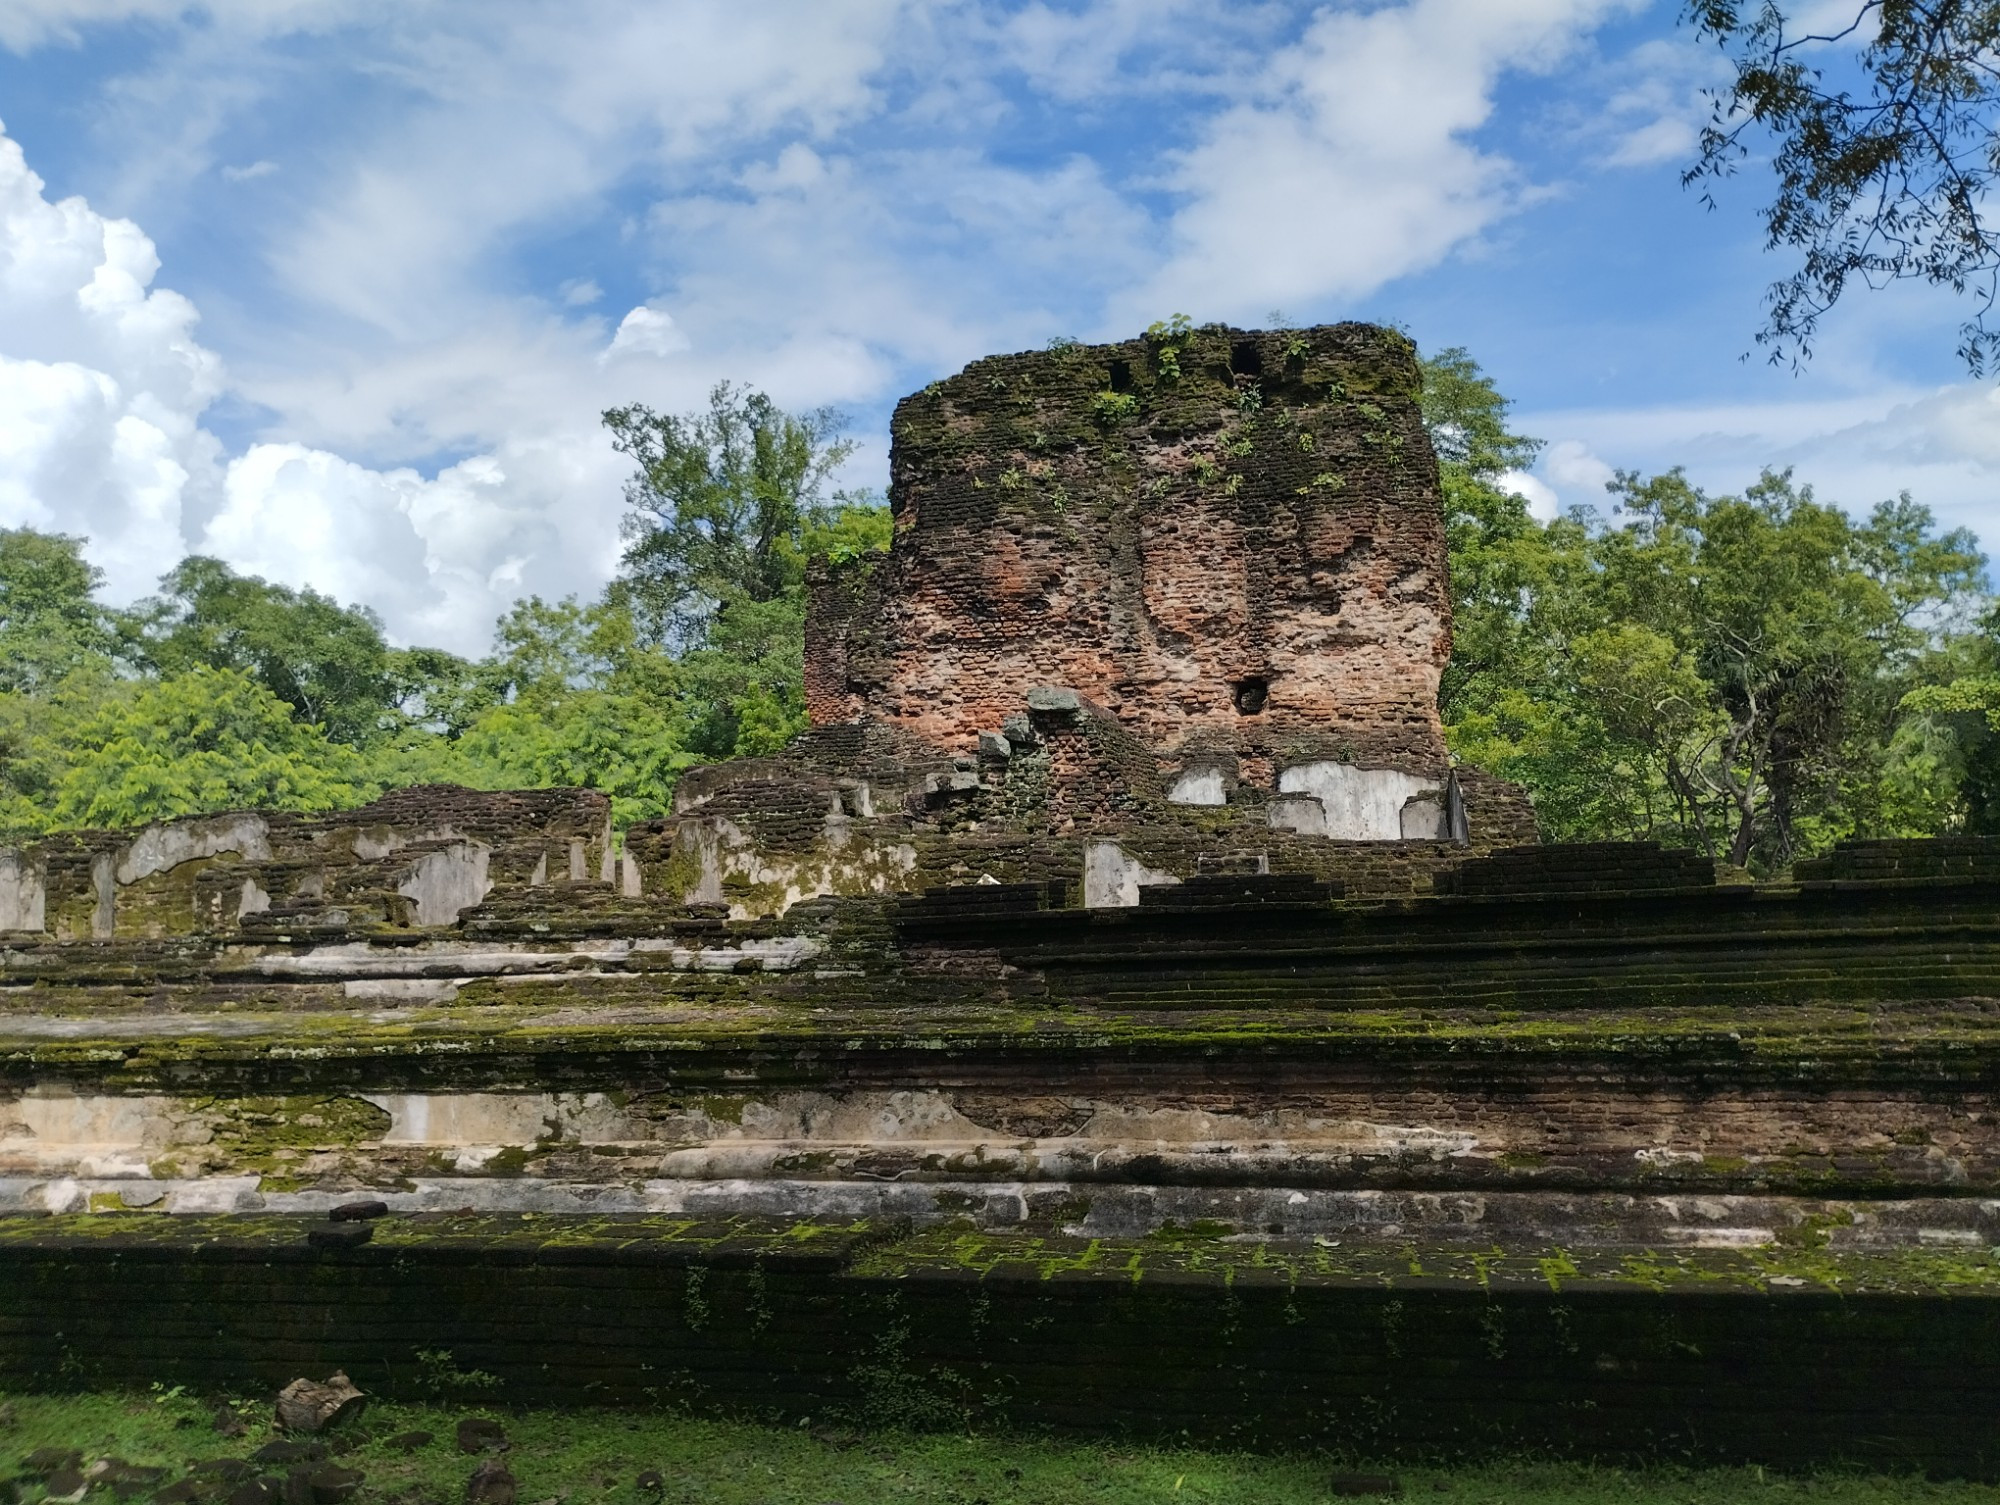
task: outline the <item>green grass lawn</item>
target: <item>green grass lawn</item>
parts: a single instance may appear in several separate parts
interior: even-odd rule
[[[1491,1505],[1749,1505],[1778,1501],[1854,1505],[1912,1501],[2000,1502],[1996,1486],[1834,1474],[1794,1478],[1750,1469],[1615,1469],[1529,1461],[1462,1467],[1336,1465],[1325,1460],[1056,1441],[1025,1437],[863,1433],[836,1427],[773,1427],[699,1420],[651,1411],[534,1411],[377,1403],[352,1425],[334,1433],[334,1462],[366,1476],[353,1501],[461,1502],[478,1458],[458,1452],[455,1427],[462,1418],[485,1415],[503,1423],[508,1447],[497,1455],[518,1482],[519,1505],[551,1501],[742,1505],[869,1505],[897,1500],[948,1505],[1288,1505],[1327,1501],[1336,1469],[1393,1474],[1406,1500]],[[37,1502],[46,1494],[23,1465],[38,1449],[76,1450],[86,1464],[107,1456],[170,1470],[161,1485],[126,1492],[142,1502],[205,1459],[244,1458],[275,1438],[268,1399],[228,1402],[249,1432],[233,1439],[216,1431],[217,1402],[172,1394],[9,1395],[0,1406],[0,1479],[15,1476],[14,1499]],[[409,1451],[392,1440],[415,1431],[434,1439]],[[226,1501],[231,1486],[217,1486],[207,1498]],[[112,1490],[99,1487],[90,1498],[111,1501]]]

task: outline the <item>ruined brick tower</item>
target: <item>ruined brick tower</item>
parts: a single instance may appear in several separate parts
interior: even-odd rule
[[[1293,331],[1172,328],[1112,346],[1071,346],[982,360],[902,401],[893,420],[890,552],[814,568],[806,624],[805,687],[812,728],[780,754],[688,771],[677,786],[675,815],[627,836],[642,877],[745,915],[780,912],[807,897],[995,882],[1111,907],[1227,873],[1368,894],[1422,893],[1468,854],[1535,839],[1533,814],[1520,788],[1449,763],[1435,700],[1450,646],[1450,589],[1438,468],[1419,414],[1420,372],[1409,340],[1386,328],[1346,324]]]
[[[1351,323],[1305,330],[1252,332],[1213,326],[1103,346],[1074,346],[982,360],[900,402],[894,417],[891,498],[897,532],[889,556],[825,572],[815,582],[808,625],[806,696],[816,726],[878,719],[953,753],[969,753],[1039,686],[1065,686],[1103,707],[1171,766],[1228,757],[1243,781],[1269,787],[1277,768],[1320,760],[1438,778],[1446,762],[1435,697],[1451,644],[1448,570],[1436,465],[1419,415],[1419,372],[1411,344],[1392,330]]]

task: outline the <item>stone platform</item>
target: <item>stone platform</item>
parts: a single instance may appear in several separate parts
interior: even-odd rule
[[[282,1216],[0,1218],[0,1385],[138,1382],[266,1387],[338,1365],[375,1394],[422,1394],[425,1351],[501,1379],[500,1399],[520,1403],[651,1402],[767,1419],[917,1426],[1009,1425],[1260,1447],[1326,1447],[1364,1454],[1466,1455],[1526,1449],[1617,1459],[1743,1460],[1994,1477],[2000,1462],[1990,1418],[2000,1398],[2000,1261],[1989,1251],[1834,1252],[1816,1235],[1762,1250],[1706,1251],[1234,1238],[1211,1228],[1164,1228],[1144,1240],[911,1228],[894,1222],[790,1223],[737,1219],[432,1214],[383,1218],[365,1246],[327,1252],[306,1242],[324,1221]]]

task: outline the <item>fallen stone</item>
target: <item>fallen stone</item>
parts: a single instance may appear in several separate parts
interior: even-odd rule
[[[191,1475],[214,1477],[226,1484],[238,1484],[254,1476],[258,1470],[250,1462],[237,1458],[216,1458],[197,1462],[190,1469]]]
[[[213,1419],[213,1429],[220,1435],[235,1438],[247,1435],[248,1426],[231,1408],[224,1406],[217,1410]]]
[[[1075,689],[1058,687],[1037,687],[1027,690],[1026,703],[1031,712],[1074,715],[1080,713],[1082,706],[1081,696]]]
[[[279,1427],[289,1432],[316,1433],[357,1418],[366,1405],[366,1397],[343,1372],[337,1371],[322,1383],[303,1378],[294,1381],[281,1391],[276,1404],[276,1418]]]
[[[389,1211],[388,1204],[379,1200],[358,1200],[334,1206],[329,1213],[329,1220],[336,1223],[367,1221],[386,1216]]]
[[[196,1505],[209,1499],[216,1488],[192,1477],[161,1488],[152,1497],[153,1505]]]
[[[1329,1492],[1336,1497],[1398,1497],[1403,1493],[1400,1481],[1393,1476],[1363,1473],[1335,1473],[1329,1481]]]
[[[240,1483],[228,1496],[227,1505],[282,1505],[282,1481],[268,1477],[261,1477]]]
[[[459,1452],[469,1454],[504,1449],[507,1445],[504,1427],[492,1418],[463,1418],[456,1426],[456,1441]]]
[[[386,1445],[408,1454],[430,1445],[434,1440],[434,1435],[427,1431],[415,1430],[399,1434],[388,1439]]]
[[[465,1495],[467,1505],[516,1505],[517,1482],[509,1470],[498,1459],[489,1459],[479,1464],[468,1480]]]
[[[118,1500],[130,1499],[163,1483],[169,1472],[165,1467],[138,1465],[114,1457],[101,1460],[85,1472],[94,1486],[109,1486]]]
[[[330,1463],[305,1464],[292,1470],[285,1480],[283,1491],[284,1505],[337,1505],[353,1496],[366,1477],[361,1471]]]
[[[316,1441],[302,1441],[278,1439],[264,1445],[251,1454],[251,1461],[256,1464],[286,1466],[322,1461],[327,1455],[326,1444]]]
[[[64,1466],[51,1471],[44,1476],[44,1489],[48,1500],[80,1500],[88,1488],[88,1483],[80,1470],[74,1467]]]
[[[316,1227],[308,1230],[306,1237],[309,1246],[322,1251],[331,1251],[355,1248],[367,1242],[372,1238],[373,1228],[365,1223],[350,1223],[327,1227]]]
[[[81,1452],[73,1449],[43,1448],[34,1451],[24,1461],[23,1467],[32,1475],[46,1477],[64,1469],[80,1471],[83,1461]]]
[[[640,1491],[648,1493],[658,1493],[664,1489],[664,1476],[657,1470],[646,1470],[637,1475],[636,1486]]]

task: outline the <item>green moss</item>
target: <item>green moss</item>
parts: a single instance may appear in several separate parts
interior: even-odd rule
[[[154,1176],[171,1177],[205,1170],[214,1173],[258,1173],[263,1190],[294,1191],[316,1183],[321,1173],[312,1162],[379,1141],[392,1125],[391,1115],[365,1098],[343,1094],[308,1094],[280,1096],[208,1096],[192,1098],[186,1106],[210,1130],[209,1144],[176,1151],[155,1161],[151,1167]]]

